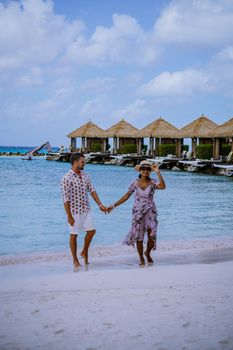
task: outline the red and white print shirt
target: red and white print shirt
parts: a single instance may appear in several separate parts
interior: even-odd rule
[[[70,201],[70,209],[72,214],[81,214],[86,213],[90,211],[90,207],[89,203],[88,192],[91,193],[95,191],[94,187],[91,182],[90,178],[86,172],[80,171],[80,175],[76,174],[72,169],[62,178],[61,186],[63,201],[65,203]]]

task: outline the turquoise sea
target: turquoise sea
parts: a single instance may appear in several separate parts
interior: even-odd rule
[[[60,192],[60,183],[62,176],[70,169],[70,164],[51,161],[46,161],[42,156],[32,161],[24,161],[19,157],[5,157],[1,156],[0,162],[0,255],[15,255],[28,253],[53,252],[64,251],[68,246],[68,234],[65,214]],[[224,238],[233,236],[233,221],[232,217],[233,199],[233,179],[222,176],[212,176],[183,172],[162,171],[167,187],[166,191],[157,191],[155,198],[159,214],[159,221],[158,242],[164,243],[172,241],[207,240]],[[97,192],[103,203],[108,205],[115,201],[126,192],[130,182],[138,176],[133,168],[99,165],[86,165],[85,169],[90,175]],[[90,199],[97,230],[92,246],[111,246],[121,242],[129,230],[131,218],[132,197],[128,201],[108,215],[102,213],[91,198]]]

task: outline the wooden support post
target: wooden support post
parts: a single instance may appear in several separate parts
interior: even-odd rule
[[[158,138],[154,138],[155,142],[154,151],[154,156],[156,156],[156,158],[159,154],[159,145],[160,139]]]
[[[153,137],[150,137],[149,142],[149,153],[152,157],[153,153]]]
[[[117,138],[118,137],[114,136],[113,141],[113,154],[117,154]]]
[[[120,143],[120,139],[121,138],[117,137],[116,142],[116,152],[118,153],[119,148],[121,147]]]
[[[71,138],[71,143],[70,148],[71,152],[75,152],[76,148],[76,138]]]
[[[140,138],[136,139],[137,153],[139,155],[141,155],[142,149],[142,140],[143,139]]]
[[[220,152],[220,142],[219,138],[217,138],[213,140],[213,158],[217,160],[218,158],[219,160]]]
[[[85,137],[82,137],[81,140],[81,152],[84,152],[85,150]]]
[[[197,140],[196,138],[192,138],[192,151],[194,159],[196,156]]]
[[[103,153],[107,153],[108,140],[109,139],[105,138],[103,139],[102,140],[102,151]]]
[[[176,139],[176,155],[177,157],[181,157],[182,150],[183,140],[184,139]]]

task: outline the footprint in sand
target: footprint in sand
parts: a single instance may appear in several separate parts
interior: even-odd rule
[[[229,345],[230,344],[229,340],[223,340],[219,341],[219,344],[224,347],[225,346]]]
[[[109,322],[105,322],[104,324],[103,322],[103,325],[109,327],[107,328],[112,328],[113,326],[113,324]]]
[[[184,328],[188,328],[190,325],[190,323],[186,323],[181,326]]]
[[[37,310],[32,311],[31,313],[32,315],[38,313],[40,311],[36,309]]]

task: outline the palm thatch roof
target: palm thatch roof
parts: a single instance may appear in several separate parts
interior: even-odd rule
[[[138,132],[138,136],[143,137],[147,137],[166,138],[177,138],[178,136],[179,130],[174,126],[160,117],[160,118],[154,121],[142,129]]]
[[[223,124],[217,127],[209,133],[209,137],[213,137],[226,138],[232,138],[233,136],[233,118],[232,118]]]
[[[106,138],[105,131],[99,127],[95,124],[90,121],[85,124],[68,134],[67,137],[72,138],[81,137],[100,138]]]
[[[208,138],[209,136],[209,132],[219,126],[207,117],[203,115],[198,118],[189,124],[185,126],[179,131],[180,137],[185,138]]]
[[[138,129],[123,119],[122,120],[105,131],[107,136],[107,137],[111,137],[130,138],[135,138],[139,137],[137,135]]]

